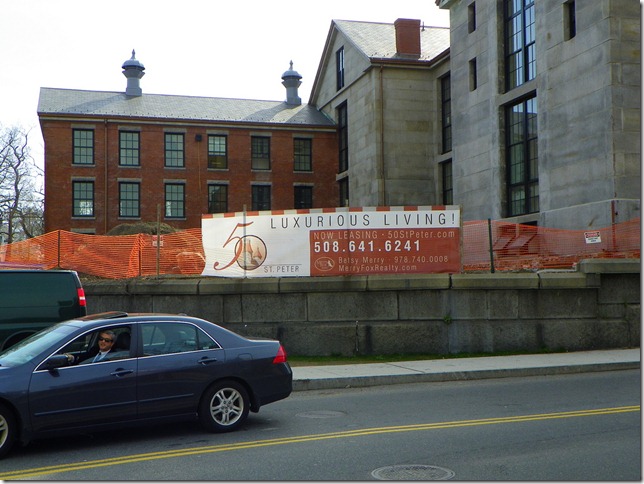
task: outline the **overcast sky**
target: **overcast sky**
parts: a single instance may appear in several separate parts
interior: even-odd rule
[[[397,18],[418,18],[427,26],[449,26],[449,12],[437,8],[434,0],[324,0],[320,1],[250,0],[243,1],[187,0],[174,1],[156,0],[1,0],[2,25],[0,31],[0,125],[4,128],[17,125],[30,130],[32,154],[41,165],[43,141],[38,124],[37,107],[40,87],[109,91],[125,91],[126,83],[121,67],[135,49],[137,58],[146,68],[140,84],[144,93],[187,95],[283,101],[287,95],[280,78],[291,60],[303,80],[298,95],[307,103],[332,19],[369,21],[393,23]]]

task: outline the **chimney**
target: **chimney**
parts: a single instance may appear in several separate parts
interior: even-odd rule
[[[420,29],[420,20],[416,19],[409,19],[399,18],[394,23],[396,38],[396,50],[398,55],[420,57],[421,52]]]
[[[145,67],[139,61],[135,59],[135,52],[133,49],[131,59],[125,61],[122,66],[123,74],[127,79],[126,95],[131,96],[142,96],[142,90],[140,86],[140,79],[144,76],[144,72]]]
[[[293,105],[301,105],[301,99],[298,95],[298,89],[301,84],[302,76],[298,72],[293,70],[293,63],[294,62],[290,61],[290,66],[289,70],[285,71],[282,76],[283,81],[282,83],[286,89],[287,95],[286,104]]]

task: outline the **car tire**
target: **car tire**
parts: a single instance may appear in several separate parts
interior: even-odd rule
[[[204,394],[201,401],[199,411],[199,419],[206,430],[219,433],[232,431],[236,429],[244,422],[248,415],[249,411],[249,400],[248,393],[243,385],[237,382],[231,381],[222,381],[209,388]]]
[[[0,405],[0,458],[7,454],[15,442],[17,429],[16,419],[10,409],[4,405]]]

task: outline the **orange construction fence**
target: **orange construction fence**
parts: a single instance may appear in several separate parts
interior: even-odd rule
[[[156,235],[103,236],[80,234],[64,231],[56,231],[27,240],[0,246],[0,269],[16,268],[71,269],[83,274],[113,279],[170,274],[200,275],[204,267],[205,260],[201,239],[201,229],[191,229],[161,236],[159,245]],[[596,230],[564,230],[494,221],[464,221],[462,233],[462,263],[464,272],[519,271],[549,269],[572,269],[581,259],[596,258],[640,258],[640,218]]]

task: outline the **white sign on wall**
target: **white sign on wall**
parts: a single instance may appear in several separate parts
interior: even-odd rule
[[[461,272],[461,231],[460,206],[412,207],[339,208],[207,214],[202,217],[202,240],[207,262],[202,275],[233,277],[266,277],[387,274]]]

